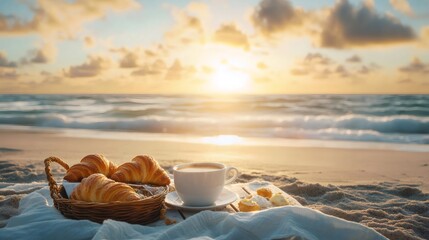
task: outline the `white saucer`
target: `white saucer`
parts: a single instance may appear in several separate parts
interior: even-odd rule
[[[180,209],[197,211],[199,210],[220,209],[237,200],[238,198],[237,194],[225,188],[224,188],[221,193],[219,197],[215,202],[213,205],[207,206],[188,206],[184,205],[183,201],[181,200],[176,191],[168,193],[166,196],[165,201],[166,204],[171,207]]]

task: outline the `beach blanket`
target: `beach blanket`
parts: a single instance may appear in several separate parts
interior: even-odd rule
[[[358,239],[362,240],[369,239],[373,240],[387,239],[375,231],[360,224],[339,219],[305,207],[288,206],[270,209],[253,213],[238,213],[232,214],[225,212],[202,211],[183,221],[173,225],[155,224],[144,226],[111,220],[107,220],[100,224],[85,220],[74,220],[66,218],[52,206],[52,200],[49,194],[49,189],[45,187],[25,196],[20,202],[20,214],[9,219],[7,225],[0,230],[0,239],[59,239],[63,240],[70,239],[190,239],[194,238],[203,239],[328,239]]]

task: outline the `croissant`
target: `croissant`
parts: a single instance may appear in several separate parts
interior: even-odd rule
[[[81,182],[73,191],[70,198],[76,200],[91,202],[107,203],[111,202],[120,201],[133,201],[141,199],[134,189],[128,185],[124,183],[115,182],[114,180],[109,179],[104,175],[100,173],[90,175],[89,177],[83,179]]]
[[[111,175],[111,179],[119,182],[136,183],[145,183],[157,185],[166,185],[170,184],[170,179],[168,175],[164,169],[158,164],[158,162],[151,157],[147,155],[140,155],[133,158],[131,162],[124,163],[118,167],[115,173]]]
[[[80,182],[84,178],[89,176],[94,173],[101,173],[108,177],[110,177],[115,171],[117,167],[113,163],[108,160],[102,155],[88,155],[83,158],[80,163],[74,165],[68,169],[64,179],[70,182]]]

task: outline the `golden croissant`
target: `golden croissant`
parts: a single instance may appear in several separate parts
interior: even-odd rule
[[[131,162],[125,163],[119,166],[114,174],[112,174],[111,179],[119,182],[136,183],[145,183],[157,185],[166,185],[170,184],[170,179],[168,175],[164,169],[158,164],[158,162],[151,157],[147,155],[140,155],[133,158]]]
[[[82,159],[80,163],[74,165],[68,169],[64,179],[70,182],[80,182],[84,178],[89,176],[94,173],[101,173],[108,177],[109,177],[116,171],[116,166],[102,155],[94,154],[86,156]]]
[[[89,177],[83,179],[81,182],[73,191],[70,198],[76,200],[91,202],[107,203],[111,202],[120,201],[131,201],[140,200],[141,198],[132,187],[124,183],[115,182],[114,180],[109,179],[104,175],[100,173],[90,175]]]

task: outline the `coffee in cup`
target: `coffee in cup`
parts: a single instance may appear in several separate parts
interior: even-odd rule
[[[213,205],[218,198],[224,187],[224,185],[232,182],[237,178],[239,173],[237,169],[233,167],[227,167],[223,164],[219,163],[187,163],[174,166],[173,169],[175,188],[178,195],[185,205],[190,206],[208,206]],[[228,179],[226,179],[230,172],[234,174]]]

